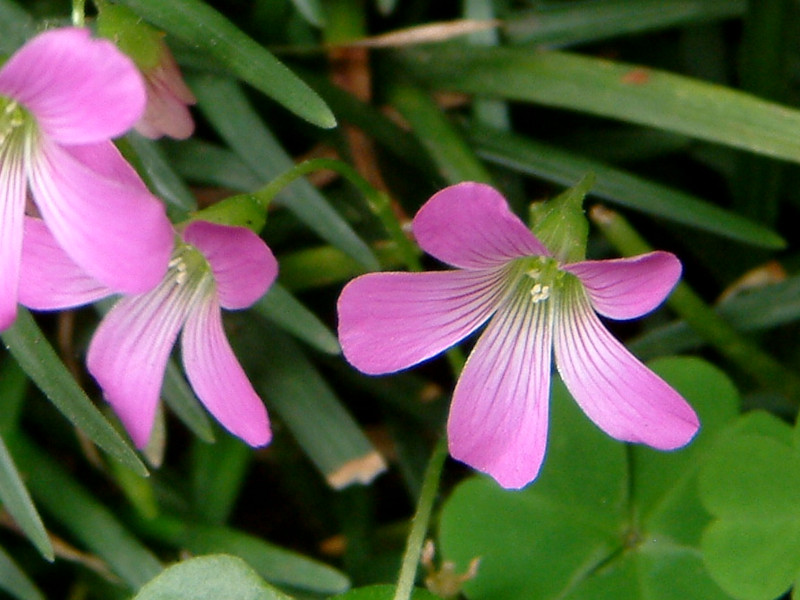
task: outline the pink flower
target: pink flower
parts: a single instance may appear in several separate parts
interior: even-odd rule
[[[633,356],[605,328],[596,313],[615,319],[630,319],[654,310],[679,280],[681,265],[675,256],[661,251],[626,259],[564,263],[554,256],[512,212],[500,194],[485,184],[463,183],[438,192],[420,209],[413,222],[413,232],[422,249],[457,270],[421,273],[379,273],[363,275],[345,286],[338,303],[340,341],[346,358],[358,369],[369,374],[391,373],[431,358],[487,324],[470,355],[454,391],[448,426],[451,456],[493,476],[504,488],[520,488],[537,477],[546,447],[552,348],[558,371],[576,401],[591,420],[612,437],[669,451],[690,442],[700,425],[693,410],[680,395]]]
[[[153,287],[164,275],[172,246],[172,229],[161,202],[151,195],[137,174],[119,154],[110,139],[127,131],[140,118],[145,106],[145,90],[136,67],[108,41],[91,39],[87,30],[70,28],[44,32],[27,43],[0,68],[0,331],[10,326],[16,315],[23,224],[28,188],[37,210],[67,254],[90,275],[116,291],[135,294]]]
[[[151,433],[167,361],[181,329],[181,354],[187,376],[198,398],[224,427],[254,447],[267,444],[271,438],[268,416],[264,407],[235,357],[224,333],[220,308],[241,309],[248,307],[264,294],[277,276],[277,262],[266,244],[249,229],[196,221],[186,226],[181,239],[176,240],[166,275],[155,288],[143,294],[126,296],[119,300],[101,322],[89,346],[87,365],[137,446],[146,446]],[[42,221],[27,217],[20,294],[20,301],[30,308],[42,310],[62,309],[92,302],[110,294],[110,290],[81,271],[58,246]]]
[[[177,139],[185,139],[191,136],[194,130],[194,123],[188,105],[196,104],[196,98],[184,82],[177,64],[170,50],[163,40],[158,41],[158,62],[152,67],[142,67],[147,93],[147,103],[144,115],[134,128],[147,138],[157,138],[165,135]]]

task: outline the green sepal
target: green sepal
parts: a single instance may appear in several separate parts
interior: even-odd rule
[[[97,29],[100,36],[110,39],[118,46],[120,50],[130,57],[140,70],[148,71],[158,66],[161,61],[164,34],[146,23],[132,10],[124,6],[114,4],[100,3],[97,19]]]
[[[585,260],[589,225],[583,210],[583,200],[595,181],[594,173],[587,173],[576,186],[568,189],[549,201],[531,204],[530,217],[531,229],[543,244],[552,252],[554,257],[561,262],[570,263]]]
[[[213,205],[190,214],[190,221],[201,220],[223,225],[246,227],[259,234],[266,223],[266,209],[256,195],[246,193],[228,197]]]

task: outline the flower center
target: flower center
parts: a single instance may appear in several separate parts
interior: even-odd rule
[[[31,121],[29,114],[14,100],[0,97],[0,145],[3,145],[27,123]]]
[[[558,268],[558,263],[555,259],[543,256],[524,259],[522,267],[523,276],[520,281],[520,285],[530,297],[531,302],[536,303],[549,299],[554,288],[559,282],[563,274]]]
[[[209,283],[214,284],[210,266],[208,262],[201,252],[189,244],[180,241],[174,250],[168,266],[168,273],[167,278],[172,280],[177,288],[189,285],[196,288],[204,287]]]

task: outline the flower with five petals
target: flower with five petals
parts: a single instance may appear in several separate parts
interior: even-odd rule
[[[196,221],[187,225],[175,243],[167,273],[159,284],[144,294],[123,296],[104,317],[90,342],[87,359],[88,370],[95,378],[138,448],[144,447],[149,440],[168,358],[181,330],[181,355],[186,374],[197,396],[220,424],[252,446],[266,445],[272,438],[266,410],[232,351],[224,332],[220,308],[242,309],[251,305],[264,294],[277,276],[277,262],[266,244],[249,229]],[[31,309],[54,310],[88,304],[113,292],[83,272],[59,247],[42,220],[27,218],[19,301]]]
[[[83,270],[117,292],[140,293],[152,287],[164,276],[172,247],[173,232],[162,203],[151,195],[142,181],[109,140],[128,131],[143,114],[146,95],[141,78],[133,63],[108,41],[91,39],[87,29],[67,28],[43,32],[24,45],[0,69],[0,331],[10,326],[15,318],[27,196],[29,189],[36,213],[42,217],[60,246]]]
[[[344,287],[338,303],[340,341],[347,361],[368,375],[396,372],[435,356],[486,324],[466,363],[455,388],[448,423],[450,455],[495,478],[503,487],[519,489],[537,477],[545,455],[552,353],[561,378],[588,418],[613,438],[666,450],[678,448],[691,440],[700,426],[695,412],[679,394],[644,365],[607,331],[597,314],[614,319],[632,319],[654,310],[665,298],[680,278],[681,266],[676,256],[662,251],[618,260],[569,260],[558,250],[549,249],[510,211],[503,197],[490,186],[466,182],[438,192],[420,209],[413,221],[413,232],[422,250],[456,269],[421,273],[372,273],[357,278]]]

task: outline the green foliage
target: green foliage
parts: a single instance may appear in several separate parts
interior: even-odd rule
[[[658,360],[651,366],[690,401],[699,413],[703,429],[687,448],[670,453],[659,453],[643,447],[627,447],[600,433],[575,406],[562,384],[553,387],[549,449],[540,479],[521,492],[510,495],[486,478],[472,478],[459,485],[443,508],[440,526],[441,551],[446,559],[455,561],[463,572],[472,558],[481,558],[476,578],[465,585],[465,594],[471,599],[514,600],[532,598],[596,599],[617,598],[666,600],[684,598],[711,600],[728,598],[707,575],[699,551],[700,534],[709,520],[696,494],[697,469],[718,433],[737,414],[738,394],[723,372],[699,360],[674,358]]]
[[[126,440],[82,362],[103,305],[62,315],[33,315],[22,307],[15,325],[4,333],[0,365],[0,596],[26,600],[68,597],[88,600],[202,598],[396,600],[399,561],[432,449],[444,429],[458,354],[385,378],[364,377],[346,364],[336,337],[336,296],[346,281],[370,271],[437,268],[410,236],[409,221],[426,198],[449,183],[471,180],[493,183],[524,219],[531,202],[553,198],[591,172],[596,178],[584,201],[589,215],[600,201],[614,207],[642,243],[680,255],[685,283],[672,295],[672,306],[634,323],[614,325],[614,334],[686,396],[700,414],[703,430],[687,448],[666,454],[610,440],[589,422],[558,383],[554,386],[548,452],[542,476],[523,491],[510,492],[448,461],[433,511],[441,569],[464,573],[473,557],[482,561],[462,593],[468,600],[771,600],[798,586],[800,574],[800,429],[786,424],[797,417],[800,170],[799,7],[790,0],[589,0],[472,0],[444,3],[427,0],[121,0],[73,3],[95,30],[112,13],[124,11],[126,28],[169,46],[199,103],[191,109],[198,128],[190,140],[151,140],[133,132],[114,142],[179,224],[198,217],[250,227],[268,243],[280,263],[279,282],[251,308],[224,317],[230,343],[270,414],[274,438],[270,446],[253,450],[218,428],[193,393],[177,351],[168,364],[154,443],[140,456]],[[7,57],[41,29],[68,24],[68,2],[0,0],[0,51]],[[588,259],[617,256],[612,235],[595,221],[587,236]],[[416,587],[412,599],[432,600],[432,593]],[[701,358],[662,358],[689,352]]]
[[[706,508],[715,518],[704,534],[702,542],[703,555],[709,571],[718,583],[733,597],[743,600],[768,600],[780,596],[800,580],[800,514],[797,507],[800,500],[800,452],[791,444],[791,428],[774,420],[752,424],[753,419],[743,420],[714,448],[703,469],[701,479],[701,497]]]
[[[191,598],[195,600],[219,600],[223,598],[235,598],[239,600],[289,600],[289,597],[266,583],[243,561],[235,557],[223,555],[210,555],[191,559],[171,566],[144,586],[135,596],[133,600],[176,600],[180,598]]]
[[[95,407],[82,389],[75,381],[47,340],[28,311],[21,307],[15,324],[1,335],[6,347],[26,373],[68,419],[93,441],[127,466],[135,470],[141,475],[145,475],[147,470],[130,447]]]
[[[333,597],[337,600],[392,600],[394,597],[395,588],[392,586],[373,586],[354,589],[344,594]],[[422,589],[415,589],[410,600],[434,600],[438,597]]]
[[[154,25],[163,29],[184,42],[209,54],[236,75],[274,99],[299,116],[321,127],[333,127],[336,123],[334,116],[314,92],[269,52],[246,35],[223,16],[199,0],[181,0],[165,3],[155,0],[125,0],[125,4]]]

